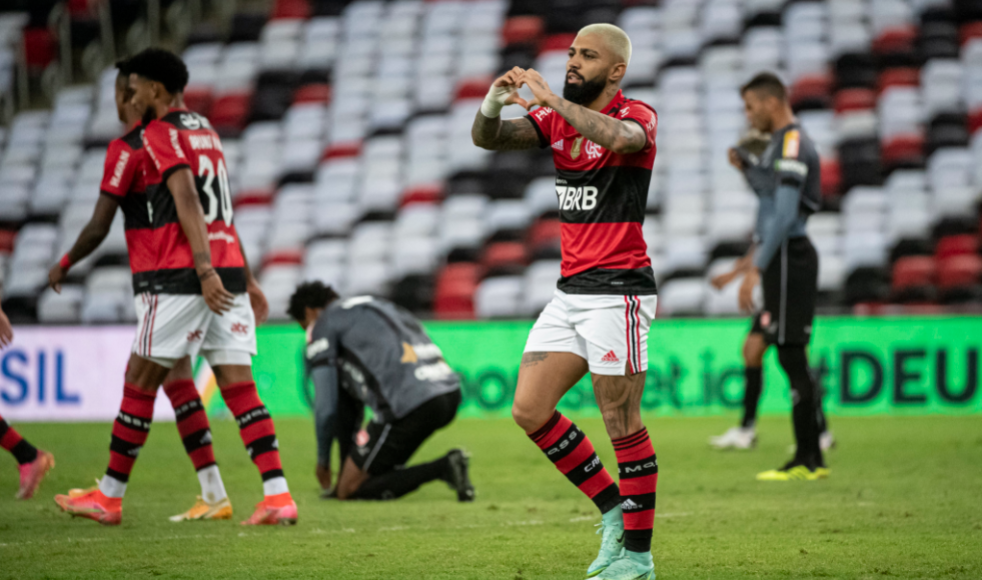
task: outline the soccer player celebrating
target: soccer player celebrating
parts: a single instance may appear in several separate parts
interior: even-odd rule
[[[117,209],[121,207],[124,214],[127,246],[131,268],[134,275],[134,294],[139,295],[146,290],[150,280],[145,274],[156,269],[157,250],[148,207],[143,174],[144,152],[140,118],[131,102],[133,93],[129,86],[129,73],[124,60],[117,63],[118,73],[115,86],[115,100],[119,118],[129,130],[125,135],[112,141],[107,153],[100,195],[91,218],[70,250],[49,272],[49,284],[58,293],[71,266],[91,254],[107,236]],[[206,519],[229,519],[232,515],[232,509],[214,456],[209,422],[194,382],[189,357],[182,357],[169,371],[163,381],[163,388],[175,411],[178,431],[199,478],[202,494],[191,510],[170,519],[176,521]],[[92,490],[74,490],[75,496]]]
[[[603,513],[601,551],[588,570],[588,576],[611,580],[654,579],[651,545],[658,468],[655,453],[639,412],[647,368],[647,333],[656,308],[656,285],[641,230],[655,152],[656,114],[649,105],[625,98],[619,88],[631,56],[631,41],[621,29],[607,24],[594,24],[581,29],[570,48],[563,97],[554,94],[538,71],[514,68],[494,82],[473,124],[472,135],[475,145],[494,150],[552,147],[561,220],[562,272],[554,298],[539,317],[530,334],[521,363],[512,412],[517,423],[567,478],[592,500]],[[560,399],[588,371],[619,465],[619,488],[595,454],[593,444],[570,420],[555,410]],[[521,119],[501,121],[501,107],[514,103],[535,111]],[[527,102],[516,91],[527,84],[535,96]]]
[[[718,289],[722,289],[747,272],[753,265],[753,258],[756,246],[760,241],[764,225],[771,216],[773,208],[773,198],[765,193],[773,189],[771,171],[761,165],[761,158],[770,144],[770,135],[751,129],[728,154],[730,163],[743,173],[750,187],[760,198],[758,216],[753,245],[745,256],[738,260],[730,271],[714,277],[710,282]],[[710,438],[710,445],[718,449],[751,449],[757,444],[756,425],[757,411],[763,387],[763,357],[768,345],[760,322],[761,312],[757,311],[753,319],[752,327],[746,337],[742,350],[745,366],[745,390],[743,402],[743,415],[740,425],[727,430],[724,434]],[[820,436],[820,446],[823,451],[830,449],[834,444],[834,439],[828,427],[819,397],[818,412]]]
[[[53,455],[49,452],[37,449],[24,438],[0,416],[0,447],[11,453],[18,463],[20,483],[18,492],[14,496],[18,499],[31,499],[47,473],[55,464]],[[0,307],[0,349],[4,348],[10,344],[13,338],[13,329],[7,316]]]
[[[135,285],[144,290],[136,300],[140,324],[125,377],[124,396],[120,412],[114,424],[109,466],[97,489],[80,496],[56,496],[56,501],[65,511],[111,525],[121,521],[121,503],[135,459],[149,432],[157,389],[178,360],[201,353],[212,367],[225,402],[238,423],[245,446],[262,477],[264,498],[246,524],[295,524],[298,515],[283,473],[273,421],[258,395],[251,371],[251,358],[256,352],[255,319],[248,292],[261,293],[244,259],[232,218],[231,192],[220,140],[205,118],[185,110],[182,93],[188,79],[187,67],[175,54],[159,49],[147,49],[128,60],[134,106],[144,122],[143,145],[146,151],[144,166],[151,227],[157,252],[154,271],[137,273]]]
[[[336,437],[339,443],[343,463],[337,486],[324,494],[342,499],[396,499],[431,481],[442,480],[456,490],[459,502],[474,501],[474,489],[468,477],[468,459],[459,448],[432,462],[406,467],[406,463],[427,438],[453,420],[461,400],[460,381],[414,316],[386,300],[364,296],[341,300],[333,290],[319,282],[302,283],[291,298],[288,314],[307,331],[306,364],[315,386],[315,417],[318,452],[317,475],[324,490],[331,488],[331,447]],[[357,440],[365,404],[374,414],[364,440]]]
[[[742,310],[754,312],[753,290],[763,277],[763,307],[759,316],[760,328],[767,343],[777,345],[779,362],[787,375],[792,389],[794,431],[797,445],[794,457],[781,468],[758,474],[757,479],[768,481],[813,480],[828,477],[819,441],[820,403],[816,386],[809,371],[805,348],[810,340],[817,292],[818,256],[807,236],[805,227],[808,216],[820,208],[820,162],[815,146],[798,125],[788,101],[786,89],[778,77],[770,73],[761,73],[741,88],[748,122],[755,129],[772,135],[770,143],[761,156],[754,188],[760,197],[758,244],[745,268],[745,276],[739,291],[739,302]]]

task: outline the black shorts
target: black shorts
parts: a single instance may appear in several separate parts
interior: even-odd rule
[[[356,466],[372,475],[386,473],[406,464],[423,442],[438,430],[448,425],[454,418],[462,399],[461,392],[457,391],[440,395],[426,402],[401,419],[386,423],[371,421],[366,429],[369,437],[365,444],[356,446],[350,455]]]
[[[818,254],[806,236],[787,240],[762,274],[764,305],[753,328],[762,331],[768,344],[787,345],[807,345],[811,338],[818,288]]]

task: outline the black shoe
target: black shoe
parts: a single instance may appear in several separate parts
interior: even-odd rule
[[[447,456],[450,471],[448,483],[452,489],[456,490],[459,502],[472,502],[475,498],[475,490],[469,478],[469,458],[461,449],[454,449],[449,452]]]

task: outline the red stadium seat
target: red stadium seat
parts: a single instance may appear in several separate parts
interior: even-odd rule
[[[852,111],[873,110],[876,106],[876,93],[870,89],[864,88],[846,88],[836,92],[834,98],[834,108],[837,114]]]
[[[352,141],[333,144],[326,147],[321,160],[333,159],[331,158],[357,157],[361,154],[361,147],[362,143],[359,141]]]
[[[67,8],[69,13],[73,19],[84,19],[94,17],[96,3],[89,0],[69,0],[67,3]]]
[[[982,129],[982,107],[981,107],[969,112],[967,122],[970,135],[974,135],[979,129]]]
[[[42,70],[54,61],[56,53],[56,45],[54,37],[48,29],[37,27],[29,27],[22,30],[25,59],[26,64],[29,69],[38,70]]]
[[[520,242],[512,242],[496,242],[488,245],[483,253],[481,261],[483,267],[489,270],[495,268],[513,266],[523,266],[527,264],[528,260],[528,256],[524,244]]]
[[[412,187],[404,191],[400,203],[401,207],[416,203],[441,203],[444,195],[444,190],[442,185],[424,185]]]
[[[896,291],[909,288],[931,286],[934,282],[936,263],[931,256],[907,256],[897,260],[893,266],[892,279],[892,289]]]
[[[271,19],[305,19],[310,17],[312,13],[311,6],[309,0],[276,0],[271,15]]]
[[[881,93],[888,88],[896,86],[905,87],[915,87],[919,86],[920,80],[920,71],[915,68],[898,67],[884,70],[879,76],[878,83],[878,93]]]
[[[818,74],[814,75],[806,75],[795,81],[790,90],[789,100],[793,108],[797,109],[802,107],[815,108],[823,108],[827,106],[830,99],[831,89],[833,82],[831,76],[827,74]]]
[[[575,39],[576,35],[575,33],[562,33],[558,34],[553,34],[545,37],[539,47],[539,54],[551,51],[559,51],[566,52],[572,44]]]
[[[518,44],[537,44],[544,31],[545,26],[542,18],[538,16],[526,15],[528,16],[516,16],[508,18],[504,24],[502,30],[502,39],[505,45]]]
[[[271,265],[303,265],[304,253],[303,249],[290,249],[288,250],[280,250],[269,252],[264,256],[262,266],[264,268]]]
[[[490,86],[494,79],[490,77],[483,76],[479,77],[473,77],[460,81],[456,87],[454,101],[458,100],[476,98],[484,98],[488,92]]]
[[[912,25],[905,25],[885,29],[872,43],[872,52],[877,55],[911,54],[915,51],[918,34],[918,28]]]
[[[840,195],[841,181],[841,167],[838,159],[834,158],[821,158],[821,189],[823,197],[833,198]]]
[[[895,136],[882,143],[881,149],[883,162],[888,168],[902,166],[922,166],[924,162],[924,156],[923,152],[925,140],[923,135],[917,134],[904,134]]]
[[[13,230],[0,230],[0,253],[12,253],[14,248],[17,232]]]
[[[982,21],[976,21],[963,24],[960,28],[959,31],[960,44],[963,45],[973,38],[982,38]]]
[[[561,224],[559,219],[540,219],[531,225],[528,232],[528,246],[533,251],[544,246],[554,245],[558,245],[561,237]]]
[[[948,289],[959,287],[968,287],[976,285],[982,282],[982,256],[971,254],[954,256],[943,260],[938,265],[937,279],[939,288]]]
[[[318,103],[329,104],[332,96],[332,90],[330,85],[325,83],[307,84],[295,90],[293,104],[306,103]]]
[[[476,291],[481,271],[479,264],[465,262],[448,264],[440,273],[436,285],[434,299],[434,314],[437,319],[474,319],[474,304],[473,299]]]
[[[268,206],[272,204],[275,193],[272,189],[256,189],[241,192],[233,198],[233,206],[236,210],[241,207],[254,206]]]
[[[250,110],[251,92],[238,92],[223,95],[214,101],[209,119],[215,128],[230,128],[238,130],[243,129]]]
[[[210,88],[189,88],[184,93],[184,102],[188,109],[210,118],[210,115],[213,102],[213,94]]]
[[[939,239],[935,247],[935,256],[938,261],[942,261],[952,257],[964,255],[973,255],[977,253],[979,249],[979,241],[977,236],[969,234],[956,235],[946,236]]]

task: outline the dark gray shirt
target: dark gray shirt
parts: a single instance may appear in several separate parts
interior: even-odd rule
[[[761,157],[760,165],[746,169],[748,181],[760,199],[756,232],[758,247],[754,256],[754,264],[763,271],[786,239],[806,236],[806,218],[821,207],[820,159],[814,144],[795,122],[773,133],[770,144]]]

